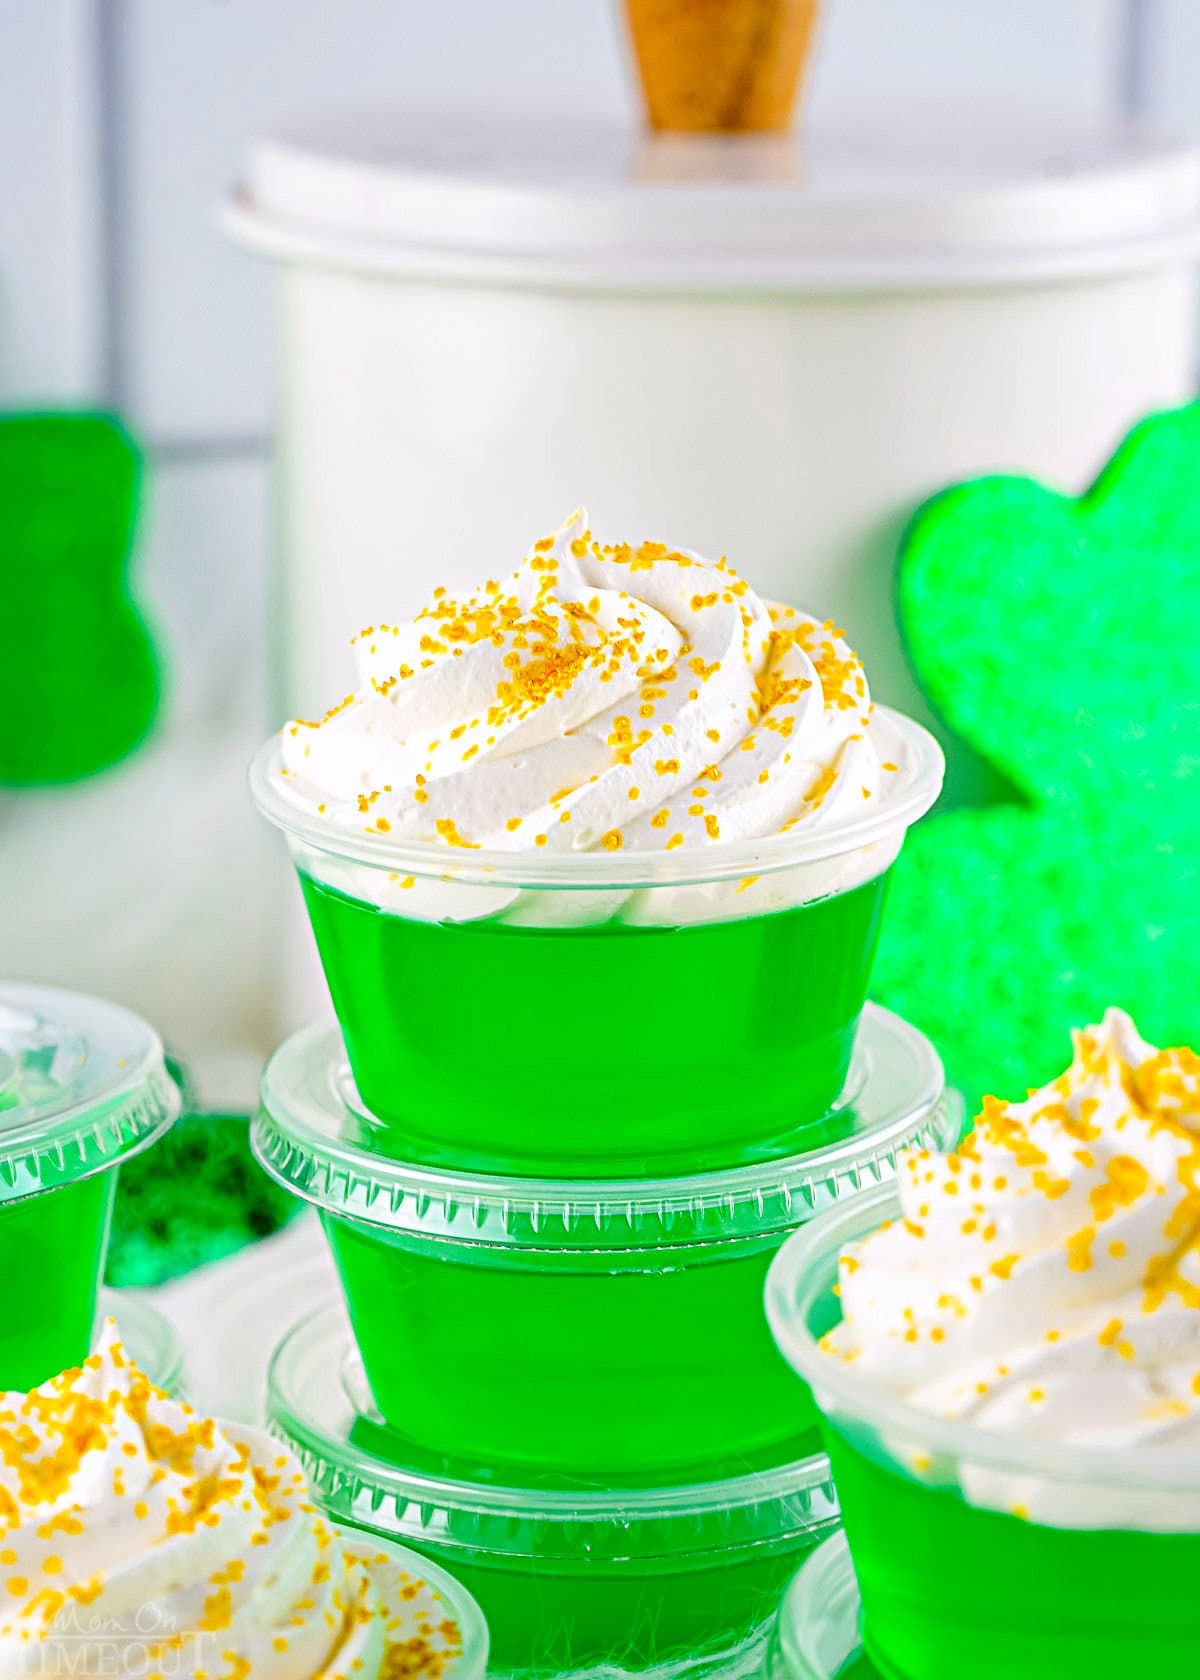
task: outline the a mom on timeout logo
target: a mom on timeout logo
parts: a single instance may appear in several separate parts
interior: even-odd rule
[[[64,1677],[119,1677],[139,1677],[143,1680],[171,1680],[206,1673],[214,1679],[230,1671],[231,1664],[222,1651],[219,1633],[182,1627],[157,1604],[149,1603],[120,1615],[100,1614],[79,1603],[64,1606],[55,1617],[47,1636],[23,1652],[18,1670],[0,1667],[0,1680],[6,1680],[10,1673]]]

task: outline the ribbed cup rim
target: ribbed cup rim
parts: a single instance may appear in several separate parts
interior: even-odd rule
[[[1158,1492],[1200,1492],[1200,1453],[1157,1448],[1101,1449],[1027,1439],[941,1419],[915,1409],[889,1389],[856,1375],[855,1368],[824,1353],[809,1328],[809,1315],[836,1282],[837,1258],[846,1244],[863,1238],[901,1211],[898,1187],[891,1182],[829,1209],[792,1235],[773,1260],[766,1286],[767,1315],[778,1346],[793,1368],[807,1381],[821,1410],[835,1421],[845,1419],[872,1427],[881,1437],[925,1450],[933,1459],[948,1458],[1014,1475],[1043,1476],[1051,1482],[1079,1481],[1122,1490],[1135,1489]]]
[[[827,1456],[820,1452],[777,1467],[709,1482],[656,1486],[534,1488],[481,1482],[388,1462],[347,1438],[356,1416],[340,1378],[353,1339],[342,1306],[331,1302],[300,1319],[278,1344],[268,1370],[267,1403],[268,1428],[300,1456],[316,1497],[344,1518],[365,1508],[400,1508],[417,1513],[421,1527],[433,1530],[443,1518],[498,1519],[478,1548],[506,1555],[529,1555],[519,1543],[532,1527],[558,1550],[538,1555],[582,1557],[597,1553],[607,1532],[619,1542],[640,1525],[678,1523],[681,1555],[691,1540],[702,1553],[713,1549],[705,1522],[753,1518],[756,1542],[797,1536],[835,1524],[841,1517]]]
[[[111,1166],[141,1151],[165,1132],[180,1112],[181,1095],[167,1072],[161,1043],[156,1033],[136,1014],[104,1000],[52,987],[23,984],[0,985],[0,1051],[12,1079],[18,1053],[53,1065],[55,1076],[38,1100],[16,1101],[7,1109],[0,1108],[0,1203],[56,1189]]]
[[[400,1161],[379,1152],[369,1131],[377,1123],[344,1100],[349,1083],[340,1036],[333,1025],[309,1027],[285,1043],[267,1065],[251,1143],[261,1165],[285,1188],[329,1213],[381,1228],[470,1245],[625,1252],[777,1235],[810,1218],[825,1204],[878,1183],[893,1174],[898,1153],[908,1147],[950,1148],[961,1136],[962,1099],[945,1088],[943,1067],[929,1040],[893,1013],[868,1004],[859,1034],[866,1067],[853,1109],[864,1117],[854,1134],[789,1158],[710,1173],[661,1178],[561,1179],[472,1174]]]
[[[551,854],[457,848],[442,844],[354,832],[310,812],[287,797],[281,786],[282,761],[279,735],[271,737],[256,754],[249,771],[250,792],[260,811],[293,840],[324,854],[398,874],[504,888],[562,890],[619,890],[707,885],[761,875],[834,858],[902,833],[929,809],[941,790],[945,760],[937,741],[920,724],[889,708],[876,706],[876,711],[899,735],[911,766],[905,782],[859,818],[807,831],[802,827],[751,841],[723,843],[665,853],[591,851]]]

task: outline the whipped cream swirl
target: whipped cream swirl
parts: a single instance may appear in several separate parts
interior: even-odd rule
[[[254,1430],[226,1430],[161,1394],[130,1364],[111,1321],[82,1370],[68,1371],[30,1394],[0,1394],[0,1674],[145,1673],[265,1680],[378,1680],[399,1674],[439,1679],[450,1672],[462,1640],[440,1596],[379,1548],[346,1544],[312,1509],[302,1472],[287,1448]]]
[[[973,1131],[953,1154],[909,1153],[899,1171],[901,1216],[842,1253],[839,1282],[843,1320],[822,1344],[864,1377],[898,1390],[917,1409],[998,1432],[1111,1450],[1153,1446],[1200,1448],[1200,1059],[1189,1049],[1156,1050],[1141,1039],[1128,1015],[1112,1008],[1099,1026],[1074,1034],[1075,1058],[1062,1076],[1021,1103],[987,1099]],[[1125,1520],[1154,1527],[1153,1512],[1100,1490],[1079,1491],[1064,1510],[1064,1491],[1035,1483],[1014,1492],[1013,1479],[966,1467],[966,1485],[974,1498],[1061,1523]],[[1178,1499],[1168,1499],[1162,1513],[1166,1527],[1178,1518]],[[1200,1525],[1200,1499],[1191,1494],[1194,1518]]]
[[[656,543],[600,545],[581,510],[552,536],[539,541],[513,575],[456,598],[440,590],[410,624],[372,626],[353,639],[359,686],[318,723],[293,719],[281,736],[290,797],[332,822],[364,832],[502,850],[666,852],[842,821],[883,797],[900,772],[897,744],[874,714],[863,667],[832,624],[762,600],[728,566]]]

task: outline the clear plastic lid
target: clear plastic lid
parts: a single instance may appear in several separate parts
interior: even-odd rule
[[[946,1091],[942,1065],[929,1040],[897,1016],[869,1004],[863,1018],[850,1077],[839,1107],[809,1128],[812,1148],[781,1160],[693,1176],[632,1179],[543,1179],[467,1174],[411,1164],[388,1156],[387,1129],[367,1112],[357,1094],[336,1026],[319,1024],[288,1039],[267,1065],[251,1142],[261,1163],[286,1189],[333,1214],[414,1237],[466,1245],[622,1253],[776,1236],[800,1226],[827,1205],[892,1177],[899,1152],[908,1147],[949,1148],[961,1135],[963,1107],[956,1093]]]
[[[876,1673],[863,1652],[860,1636],[861,1601],[846,1536],[840,1532],[820,1546],[803,1564],[785,1595],[773,1641],[768,1667],[769,1680],[871,1680]]]
[[[327,1305],[299,1322],[276,1349],[268,1377],[268,1426],[299,1455],[315,1496],[335,1519],[364,1526],[400,1540],[502,1558],[535,1558],[547,1568],[601,1570],[640,1558],[685,1568],[687,1559],[768,1547],[836,1526],[839,1509],[826,1456],[815,1454],[786,1465],[710,1482],[664,1486],[588,1486],[579,1480],[502,1485],[483,1468],[432,1458],[423,1463],[362,1405],[365,1391],[350,1330],[341,1305]]]
[[[101,1291],[97,1314],[98,1327],[109,1316],[115,1319],[125,1349],[136,1365],[154,1384],[176,1399],[185,1398],[186,1374],[182,1342],[173,1325],[159,1309],[143,1295],[123,1290],[106,1289]]]
[[[169,1127],[179,1112],[180,1094],[166,1071],[161,1043],[151,1028],[131,1011],[99,999],[42,985],[0,984],[0,1203],[72,1183],[113,1165],[145,1148]]]

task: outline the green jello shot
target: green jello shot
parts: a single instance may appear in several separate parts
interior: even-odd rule
[[[1084,1448],[950,1422],[925,1414],[822,1352],[818,1341],[839,1319],[834,1289],[839,1251],[899,1212],[894,1186],[885,1186],[826,1214],[784,1247],[768,1282],[768,1311],[780,1346],[807,1385],[796,1393],[805,1416],[816,1393],[862,1602],[862,1665],[848,1672],[897,1680],[1124,1680],[1132,1673],[1174,1673],[1195,1663],[1196,1630],[1192,1596],[1200,1562],[1200,1451],[1180,1447]],[[981,1486],[986,1489],[986,1504],[971,1497]]]
[[[419,1453],[358,1408],[354,1345],[341,1309],[325,1307],[296,1326],[277,1350],[269,1373],[269,1425],[300,1457],[316,1499],[336,1522],[400,1542],[441,1564],[475,1596],[490,1626],[492,1677],[640,1673],[668,1668],[674,1676],[756,1672],[781,1594],[801,1559],[837,1527],[837,1507],[823,1454],[712,1481],[648,1485],[599,1484],[542,1475],[511,1482],[483,1468]]]
[[[268,1063],[252,1145],[268,1173],[320,1209],[375,1403],[392,1430],[419,1449],[496,1466],[513,1475],[544,1471],[577,1475],[703,1477],[728,1460],[783,1463],[815,1450],[817,1415],[797,1402],[794,1377],[774,1346],[760,1306],[767,1270],[783,1239],[820,1208],[892,1173],[898,1151],[914,1143],[939,1148],[958,1139],[962,1108],[945,1094],[942,1067],[928,1040],[894,1016],[872,1007],[866,1011],[852,1079],[855,1099],[806,1129],[807,1150],[780,1162],[682,1178],[559,1180],[469,1175],[398,1161],[380,1147],[389,1134],[360,1103],[335,1029],[318,1026],[294,1037]]]
[[[920,727],[890,712],[887,717],[911,770],[902,793],[835,826],[677,852],[492,852],[356,832],[315,818],[288,799],[276,741],[260,752],[250,776],[260,809],[286,833],[357,1086],[365,1105],[389,1131],[381,1145],[402,1158],[458,1169],[554,1177],[695,1173],[786,1157],[803,1147],[803,1128],[835,1107],[847,1079],[883,915],[888,872],[908,827],[936,797],[942,774],[941,752]]]
[[[10,1280],[7,1304],[0,1321],[0,1390],[27,1390],[83,1360],[90,1350],[119,1163],[152,1144],[171,1124],[179,1109],[179,1093],[165,1070],[160,1040],[140,1018],[111,1003],[49,987],[11,984],[0,986],[0,1272]]]

